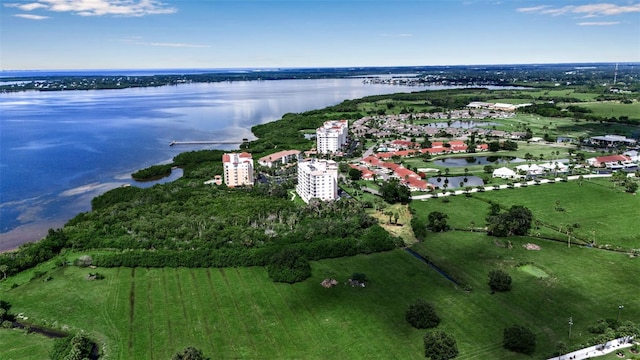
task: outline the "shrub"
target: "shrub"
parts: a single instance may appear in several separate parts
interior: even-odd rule
[[[367,280],[367,276],[365,275],[367,274],[355,272],[357,273],[353,273],[350,279],[353,281],[357,281],[360,283],[365,283]]]
[[[432,360],[448,360],[457,357],[458,353],[457,343],[454,337],[443,331],[432,331],[425,334],[424,338],[425,356]]]
[[[82,255],[84,256],[80,256],[75,262],[75,265],[81,267],[86,267],[92,265],[93,261],[92,257],[88,255]]]
[[[53,348],[50,353],[50,359],[54,360],[79,359],[91,358],[91,353],[95,343],[85,334],[81,332],[72,337],[70,336],[55,340]]]
[[[182,350],[174,354],[171,359],[174,360],[207,360],[199,349],[192,347],[187,347]]]
[[[512,351],[529,355],[535,352],[536,340],[536,336],[529,328],[519,325],[514,325],[503,330],[503,347]]]
[[[433,305],[429,303],[422,299],[419,299],[414,303],[410,305],[406,312],[405,319],[414,327],[420,329],[433,328],[438,326],[440,322],[440,319],[436,313]]]
[[[511,290],[511,286],[512,280],[510,276],[505,272],[501,270],[493,270],[489,272],[489,285],[492,291],[506,292]]]

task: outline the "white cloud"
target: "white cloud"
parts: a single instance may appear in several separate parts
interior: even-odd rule
[[[613,22],[583,22],[577,23],[577,25],[582,26],[607,26],[616,25],[620,23],[621,22],[617,22],[611,21]]]
[[[538,12],[545,9],[549,7],[550,6],[544,5],[540,6],[539,6],[524,8],[519,8],[515,11],[522,12]]]
[[[177,10],[157,0],[57,0],[36,0],[38,1],[26,4],[17,4],[15,3],[5,4],[6,7],[13,7],[18,8],[24,11],[30,11],[40,9],[56,12],[70,12],[82,16],[102,16],[106,15],[139,17],[147,15],[175,13]]]
[[[31,14],[16,14],[12,16],[32,20],[42,20],[50,18],[48,16],[44,16]]]
[[[596,3],[598,4],[578,5],[580,6],[570,5],[558,8],[554,8],[547,6],[539,6],[528,8],[520,8],[516,10],[519,12],[529,12],[556,16],[570,14],[580,15],[586,18],[600,16],[611,16],[629,13],[640,12],[640,3],[627,5],[619,5],[608,3]]]
[[[9,3],[4,5],[7,7],[14,7],[24,11],[30,11],[41,8],[45,8],[48,6],[43,4],[35,2],[35,3],[22,4],[14,3]]]

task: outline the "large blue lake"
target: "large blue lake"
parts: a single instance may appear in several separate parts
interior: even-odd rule
[[[370,95],[425,90],[421,88],[365,84],[360,79],[330,79],[326,80],[295,80],[231,82],[117,90],[42,92],[27,92],[0,94],[0,252],[25,242],[40,239],[49,228],[60,227],[77,213],[90,210],[90,199],[108,190],[126,184],[142,186],[131,179],[130,174],[138,169],[168,161],[179,152],[207,148],[203,146],[168,146],[172,140],[239,140],[252,137],[250,126],[279,119],[285,113],[306,111],[339,103],[344,100]],[[237,145],[224,145],[216,148],[234,150]]]

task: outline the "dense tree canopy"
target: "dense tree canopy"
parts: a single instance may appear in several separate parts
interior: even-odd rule
[[[443,232],[449,230],[449,226],[447,222],[448,215],[444,214],[440,212],[431,212],[428,216],[428,226],[431,231],[438,232]]]
[[[530,229],[532,224],[533,218],[532,212],[524,206],[514,205],[506,213],[502,213],[491,215],[487,218],[488,234],[495,236],[503,237],[516,235],[521,236],[526,235]]]
[[[414,327],[420,329],[432,328],[437,327],[440,322],[440,318],[436,313],[433,304],[427,302],[423,299],[419,299],[409,306],[406,312],[405,317],[407,321]]]
[[[529,355],[535,353],[536,341],[536,335],[528,328],[521,325],[514,325],[503,330],[503,347],[512,351]]]
[[[92,355],[92,349],[96,345],[85,333],[81,332],[73,336],[69,336],[55,340],[53,348],[50,353],[50,360],[81,360],[93,358]]]
[[[438,330],[436,331],[431,331],[426,333],[424,337],[425,354],[426,358],[433,360],[448,360],[457,357],[458,351],[456,340],[453,336],[443,331]]]
[[[392,204],[397,203],[408,204],[411,200],[411,196],[409,188],[402,184],[396,179],[391,179],[382,185],[380,189],[380,193],[382,197],[386,202]]]
[[[267,267],[267,271],[270,278],[274,281],[278,282],[293,283],[305,280],[311,276],[311,267],[307,260],[303,258],[301,253],[297,251],[289,249],[285,249],[274,255]]]
[[[489,281],[488,283],[492,291],[496,291],[503,292],[510,291],[512,286],[512,280],[511,276],[507,273],[503,271],[498,269],[499,270],[491,270],[489,273]]]

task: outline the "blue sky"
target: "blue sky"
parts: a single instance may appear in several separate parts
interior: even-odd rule
[[[640,0],[605,1],[449,0],[332,0],[260,1],[180,0],[2,0],[0,7],[0,70],[43,69],[87,69],[317,67],[451,65],[586,62],[640,62]]]

